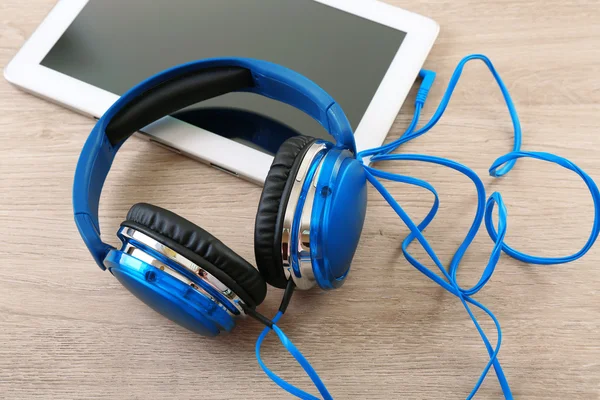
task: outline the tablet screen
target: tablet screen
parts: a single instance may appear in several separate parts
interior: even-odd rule
[[[353,128],[357,127],[403,41],[406,33],[310,0],[127,0],[90,0],[42,61],[42,65],[118,95],[142,80],[162,70],[184,62],[211,57],[236,56],[263,59],[283,65],[305,75],[329,92],[345,111]],[[173,116],[188,122],[272,154],[286,137],[299,133],[329,139],[328,135],[320,125],[300,111],[279,102],[247,93],[231,93],[193,106]],[[280,135],[260,135],[275,130]]]

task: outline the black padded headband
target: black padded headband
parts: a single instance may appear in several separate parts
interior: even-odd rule
[[[245,68],[232,66],[230,67],[214,67],[192,71],[182,75],[174,77],[146,90],[131,101],[115,114],[106,127],[106,134],[111,144],[115,145],[129,138],[132,134],[153,122],[172,113],[199,102],[225,94],[255,86],[251,71]]]

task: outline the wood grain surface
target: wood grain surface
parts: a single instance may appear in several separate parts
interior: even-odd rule
[[[0,398],[13,399],[243,399],[288,398],[260,370],[254,357],[254,344],[261,327],[251,320],[243,321],[232,334],[212,340],[199,337],[164,319],[134,298],[110,274],[97,269],[77,233],[71,210],[71,188],[75,162],[94,121],[25,93],[0,79]],[[374,189],[370,188],[367,221],[351,274],[343,290],[327,293],[316,290],[296,295],[281,326],[320,372],[334,396],[341,399],[465,399],[487,361],[487,353],[460,302],[418,273],[403,258],[399,246],[408,231]],[[512,93],[523,124],[525,149],[554,152],[571,159],[600,181],[600,3],[596,0],[492,0],[413,1],[399,0],[389,2],[436,19],[443,29],[425,66],[439,73],[424,115],[431,116],[460,57],[477,51],[490,55]],[[505,331],[500,359],[517,399],[600,399],[600,249],[597,245],[584,259],[561,267],[526,266],[503,255],[492,281],[476,298],[494,310]],[[486,176],[490,163],[511,147],[511,125],[500,93],[482,64],[469,65],[444,118],[430,134],[404,147],[403,152],[448,156],[475,169],[482,177],[489,192],[502,191],[509,211],[508,243],[535,254],[564,255],[581,247],[590,231],[593,214],[591,198],[580,179],[558,167],[534,161],[523,161],[502,181]],[[115,231],[132,203],[146,201],[171,209],[206,228],[253,262],[253,224],[260,188],[133,137],[121,150],[107,181],[101,204],[101,223],[105,240],[116,245]],[[441,213],[426,233],[444,262],[448,262],[474,218],[475,191],[464,177],[441,168],[408,163],[385,163],[382,168],[427,179],[441,192]],[[0,0],[0,66],[5,66],[51,9],[55,0]],[[278,373],[310,391],[309,381],[272,338],[263,350],[266,362]],[[488,236],[482,231],[466,258],[458,279],[465,285],[476,282],[492,248]],[[423,218],[433,200],[426,192],[390,183],[389,189],[415,219]],[[496,399],[503,395],[492,371],[475,398]],[[395,139],[406,126],[412,113],[412,93],[389,135]],[[261,310],[270,315],[277,307],[281,292],[272,288]],[[490,337],[495,337],[490,321],[480,318]]]

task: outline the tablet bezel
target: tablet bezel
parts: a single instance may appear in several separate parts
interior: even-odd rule
[[[355,132],[357,148],[361,150],[381,145],[388,133],[439,32],[439,25],[429,18],[374,0],[313,0],[386,26],[403,31],[406,35]],[[86,4],[89,0],[61,0],[51,11],[4,70],[4,76],[11,83],[46,99],[92,117],[99,117],[118,99],[117,95],[43,66],[40,63]],[[244,145],[171,117],[166,117],[143,129],[142,136],[172,150],[259,184],[263,183],[273,158],[269,155]]]

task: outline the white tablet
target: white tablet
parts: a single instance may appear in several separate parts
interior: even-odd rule
[[[24,89],[90,116],[99,117],[126,90],[145,78],[171,66],[197,59],[225,56],[237,56],[263,59],[286,66],[310,78],[332,95],[345,111],[354,129],[358,150],[381,145],[437,36],[440,27],[431,19],[373,0],[78,0],[61,0],[4,70],[6,79]],[[282,103],[246,93],[232,93],[202,103],[165,118],[143,129],[142,136],[222,170],[261,184],[264,180],[278,146],[285,138],[298,133],[330,139],[324,129],[305,114]]]

